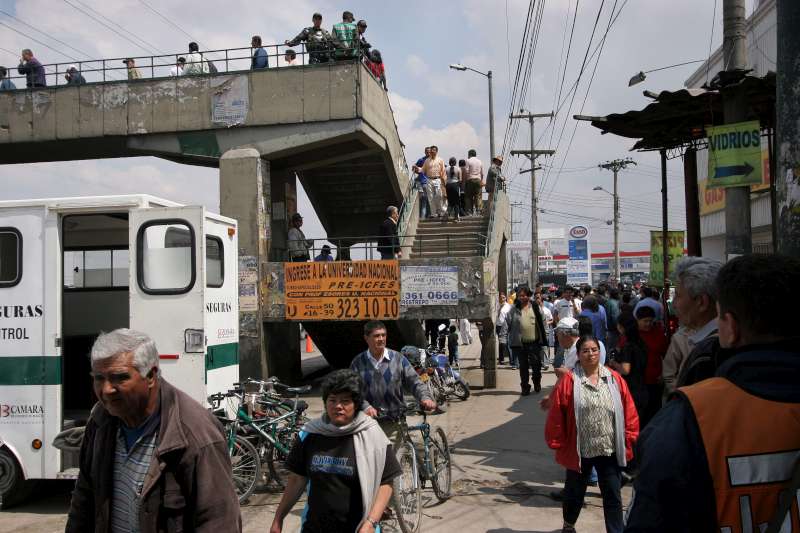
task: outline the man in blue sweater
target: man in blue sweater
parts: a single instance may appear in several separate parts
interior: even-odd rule
[[[430,214],[430,207],[428,199],[428,178],[422,169],[422,167],[427,159],[430,155],[430,147],[425,147],[425,155],[417,160],[416,164],[412,166],[413,172],[417,173],[416,180],[416,185],[420,190],[420,201],[419,214],[420,218],[427,218]]]
[[[369,348],[354,358],[349,367],[361,376],[364,387],[362,409],[367,415],[374,417],[381,416],[379,423],[396,450],[402,439],[402,433],[399,422],[401,416],[405,410],[405,402],[403,396],[403,389],[410,391],[426,411],[433,411],[437,407],[427,387],[422,383],[410,362],[399,352],[390,349],[386,347],[387,334],[386,327],[381,321],[371,321],[364,325],[364,338]]]

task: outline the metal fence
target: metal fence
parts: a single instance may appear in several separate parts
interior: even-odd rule
[[[190,52],[150,56],[133,56],[55,63],[43,65],[47,87],[70,85],[66,75],[68,70],[73,67],[82,75],[87,84],[141,79],[176,78],[174,70],[180,58],[185,58],[187,67],[200,69],[200,73],[186,74],[178,73],[177,76],[196,75],[249,71],[256,48],[243,47],[214,50],[206,50],[199,52],[202,58],[201,62],[190,62]],[[312,56],[303,43],[297,46],[288,46],[284,44],[265,45],[261,47],[267,52],[267,69],[294,67],[308,65]],[[12,79],[18,91],[26,89],[26,75],[18,73],[18,66],[6,66],[8,79]],[[124,62],[127,59],[133,59],[139,76],[135,77]],[[294,62],[288,62],[286,53],[289,49],[295,52]],[[342,60],[349,62],[361,61],[361,57],[355,57]],[[333,58],[332,50],[328,55]],[[348,51],[346,48],[338,51]]]
[[[378,260],[382,257],[378,247],[378,240],[385,237],[374,235],[370,236],[338,237],[306,239],[312,243],[309,249],[309,259],[313,260],[321,254],[323,246],[329,247],[334,260]],[[456,251],[461,241],[472,238],[477,241],[475,255],[481,256],[489,237],[482,233],[475,232],[473,233],[461,233],[457,235],[445,235],[415,234],[397,235],[400,242],[409,237],[413,238],[413,245],[399,246],[402,250],[404,259],[408,259],[411,253],[421,254],[432,251],[445,252],[448,257]],[[273,248],[273,251],[278,252],[282,259],[287,261],[291,259],[286,248]],[[444,248],[440,242],[434,244],[430,241],[440,241],[444,239]]]

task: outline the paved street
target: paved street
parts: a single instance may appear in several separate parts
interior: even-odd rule
[[[428,418],[432,424],[444,427],[451,443],[454,462],[453,477],[453,497],[443,504],[437,504],[430,488],[422,493],[424,501],[422,532],[475,532],[508,533],[561,531],[561,506],[546,495],[563,484],[563,470],[554,463],[552,452],[545,446],[543,435],[545,414],[538,409],[538,395],[519,397],[518,374],[503,366],[499,372],[498,388],[493,390],[475,390],[466,402],[452,402],[447,413]],[[43,485],[38,501],[0,513],[0,531],[49,533],[63,530],[69,498],[69,484],[50,482]],[[280,494],[269,490],[255,494],[242,508],[245,532],[265,532],[271,522]],[[578,522],[578,531],[599,531],[603,530],[601,501],[598,489],[590,487],[585,508]],[[471,384],[480,384],[480,373],[477,367],[478,343],[462,347],[462,362]],[[298,505],[286,523],[286,531],[294,531],[303,505]],[[544,392],[548,391],[555,381],[551,371],[544,376]],[[312,415],[321,412],[321,400],[314,398],[310,400]],[[630,497],[630,489],[623,489],[623,497],[626,504]],[[391,522],[386,529],[392,531]]]

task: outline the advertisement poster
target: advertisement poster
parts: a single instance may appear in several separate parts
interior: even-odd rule
[[[587,226],[581,225],[569,227],[568,237],[567,283],[574,286],[591,283],[591,270],[589,237],[589,230]]]
[[[428,266],[421,266],[403,265],[401,269],[401,296],[400,305],[406,307],[413,307],[435,305],[458,305],[458,288],[459,270],[458,266],[446,266],[442,265]]]
[[[211,87],[213,91],[212,98],[212,123],[224,125],[228,127],[239,125],[245,122],[249,106],[249,93],[248,78],[245,74],[236,76],[217,76],[210,79]]]
[[[400,283],[400,269],[398,260],[378,261],[346,261],[291,263],[284,263],[285,316],[287,320],[348,320],[397,319],[399,315]]]
[[[650,273],[649,283],[660,286],[664,284],[663,251],[663,236],[661,231],[650,231],[651,250]],[[669,231],[667,234],[668,241],[669,267],[668,278],[673,273],[678,260],[684,255],[684,231]]]

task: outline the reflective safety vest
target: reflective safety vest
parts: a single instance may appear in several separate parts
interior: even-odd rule
[[[762,533],[778,509],[780,492],[786,490],[794,467],[800,455],[800,404],[769,401],[750,394],[723,378],[712,378],[697,384],[679,389],[689,400],[697,420],[705,449],[715,493],[718,531],[722,533]],[[800,490],[792,495],[792,504],[781,529],[781,533],[800,532]]]

